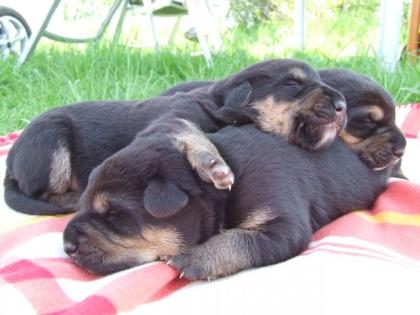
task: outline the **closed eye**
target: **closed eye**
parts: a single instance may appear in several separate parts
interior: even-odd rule
[[[284,82],[285,87],[286,86],[300,86],[303,82],[299,80],[292,78],[290,78],[288,79]]]

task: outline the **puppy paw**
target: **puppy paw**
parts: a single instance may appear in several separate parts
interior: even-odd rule
[[[195,167],[196,170],[201,179],[206,182],[211,183],[219,190],[224,190],[228,189],[231,190],[231,188],[234,183],[234,175],[229,166],[225,162],[224,160],[208,152],[203,152],[198,155]]]
[[[219,276],[214,274],[209,270],[208,266],[209,262],[196,254],[192,253],[188,253],[184,254],[178,255],[169,260],[167,263],[177,269],[180,273],[180,278],[191,280],[213,280],[218,278]]]

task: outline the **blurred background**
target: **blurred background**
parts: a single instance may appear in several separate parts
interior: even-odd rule
[[[114,40],[121,8],[116,11],[104,36],[98,41],[85,44],[72,44],[53,41],[42,36],[34,51],[22,66],[16,67],[17,57],[12,57],[0,63],[0,134],[24,127],[34,116],[51,107],[91,99],[140,99],[154,96],[173,84],[187,80],[222,78],[248,65],[265,59],[290,57],[305,60],[317,69],[344,67],[369,76],[376,80],[388,90],[399,104],[420,101],[420,67],[416,57],[407,58],[406,49],[412,0],[401,0],[401,16],[396,20],[385,20],[380,0],[330,0],[304,1],[304,20],[303,29],[299,29],[300,17],[295,0],[208,0],[208,8],[203,9],[199,0],[186,2],[174,1],[189,9],[176,16],[163,16],[159,10],[153,15],[154,29],[150,27],[150,12],[147,8],[148,1],[139,1],[128,10],[123,21],[119,38]],[[111,0],[63,0],[54,13],[48,26],[48,31],[64,36],[80,38],[94,36],[115,1]],[[26,21],[34,34],[38,31],[54,1],[0,0],[0,5],[15,9]],[[380,47],[392,40],[396,35],[396,64],[389,68],[379,57]],[[181,16],[177,34],[169,39]],[[206,58],[206,44],[211,56]],[[152,5],[156,5],[161,0],[156,0]],[[382,26],[386,21],[388,28]]]

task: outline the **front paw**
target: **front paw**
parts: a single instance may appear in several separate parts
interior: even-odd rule
[[[209,265],[209,261],[198,255],[193,252],[187,253],[178,255],[169,260],[167,263],[177,269],[180,273],[180,278],[184,278],[190,280],[213,280],[219,277],[215,274],[210,271]]]
[[[213,184],[217,189],[224,190],[228,189],[231,190],[231,188],[234,183],[234,175],[229,166],[225,162],[224,160],[214,155],[209,152],[201,152],[197,157],[195,168],[198,174],[203,181]]]

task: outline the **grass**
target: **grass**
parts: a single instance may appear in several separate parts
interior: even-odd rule
[[[201,56],[190,56],[188,43],[180,45],[181,49],[163,50],[158,54],[151,50],[115,46],[105,43],[90,46],[83,49],[69,45],[44,45],[37,49],[34,55],[20,69],[14,69],[12,64],[0,63],[0,134],[23,128],[35,116],[52,107],[86,100],[103,99],[142,99],[155,96],[168,87],[179,82],[189,80],[222,78],[248,65],[265,59],[286,57],[297,58],[308,62],[317,69],[344,67],[372,77],[391,93],[398,104],[420,101],[420,63],[414,66],[402,60],[393,73],[387,72],[376,59],[368,41],[369,33],[372,27],[372,14],[360,17],[361,12],[343,12],[344,23],[340,22],[340,14],[324,17],[325,22],[317,26],[313,19],[309,19],[309,34],[306,48],[304,52],[294,50],[285,44],[290,43],[290,21],[285,19],[283,24],[270,22],[250,30],[238,29],[225,35],[226,51],[214,57],[214,68],[208,68]],[[366,22],[355,23],[357,17]],[[346,33],[346,28],[348,33],[346,40],[342,40]]]

